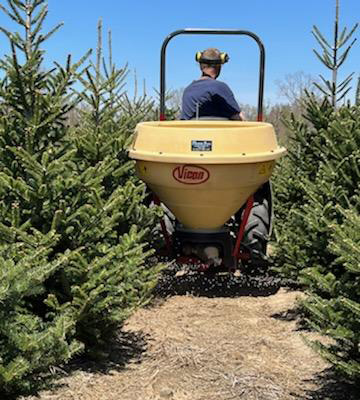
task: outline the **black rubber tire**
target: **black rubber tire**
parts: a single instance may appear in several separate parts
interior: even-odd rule
[[[250,213],[248,221],[244,232],[244,236],[241,245],[244,249],[250,253],[250,260],[247,262],[255,267],[266,267],[269,263],[267,256],[267,246],[271,230],[272,208],[271,189],[269,184],[267,183],[254,194],[254,204]],[[235,218],[238,224],[240,223],[244,208],[244,207],[236,214]]]
[[[266,199],[261,202],[255,202],[249,217],[248,223],[245,228],[244,237],[242,244],[250,252],[251,258],[251,263],[258,265],[267,264],[267,258],[266,256],[270,230],[270,219],[268,203]]]

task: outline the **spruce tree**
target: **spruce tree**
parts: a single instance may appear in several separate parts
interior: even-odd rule
[[[359,288],[359,260],[360,242],[359,231],[360,194],[359,190],[360,172],[360,110],[358,105],[338,107],[327,95],[321,103],[313,95],[307,95],[304,120],[293,119],[289,121],[288,125],[292,132],[288,158],[280,163],[275,180],[277,226],[276,235],[278,242],[276,263],[279,272],[301,284],[308,290],[308,297],[303,303],[309,325],[321,333],[329,336],[333,340],[327,346],[319,341],[310,344],[316,349],[342,373],[354,380],[360,380],[359,327],[360,293]]]
[[[45,236],[37,232],[32,235],[26,235],[26,240],[0,246],[0,396],[6,395],[13,395],[19,392],[30,392],[41,387],[49,377],[49,367],[67,362],[73,356],[83,350],[83,344],[74,338],[76,322],[70,313],[43,314],[38,308],[34,313],[34,300],[45,295],[46,291],[44,282],[56,272],[69,265],[69,255],[60,255],[49,261],[49,255],[52,251],[52,247],[57,238],[52,232]]]
[[[360,76],[359,76],[357,81],[357,85],[355,95],[355,105],[360,106]]]
[[[279,271],[292,280],[298,280],[299,272],[315,259],[317,264],[327,264],[331,261],[326,253],[322,251],[326,246],[328,237],[320,232],[317,226],[315,237],[313,231],[308,229],[309,223],[304,218],[303,206],[306,202],[306,189],[315,182],[321,161],[326,162],[328,156],[339,142],[336,137],[343,138],[335,133],[327,133],[339,117],[335,112],[337,103],[343,98],[350,89],[349,85],[352,77],[352,73],[341,84],[337,83],[339,70],[346,60],[350,50],[356,39],[351,42],[343,53],[339,56],[339,50],[350,40],[357,28],[356,23],[348,34],[346,26],[339,35],[339,1],[336,0],[336,9],[334,27],[333,45],[331,46],[315,25],[313,29],[313,34],[323,50],[322,56],[314,49],[315,53],[323,64],[332,71],[332,82],[328,81],[321,76],[325,86],[321,87],[318,83],[314,83],[324,95],[323,101],[312,93],[304,92],[303,101],[305,111],[303,117],[297,117],[293,115],[285,121],[289,132],[288,157],[279,162],[274,179],[275,194],[278,200],[275,210],[276,217],[282,223],[275,226],[275,234],[278,242],[277,263],[280,267]],[[297,242],[297,237],[301,236],[301,232],[307,232],[306,245],[300,246]]]
[[[333,339],[332,344],[327,346],[318,342],[312,345],[340,371],[353,379],[359,379],[359,311],[360,303],[359,280],[359,257],[360,245],[359,230],[360,194],[358,184],[360,180],[360,107],[341,107],[336,112],[328,102],[324,100],[325,109],[315,102],[309,100],[307,116],[313,123],[311,127],[298,121],[291,124],[295,128],[294,139],[287,161],[279,167],[274,183],[276,196],[277,240],[276,261],[277,269],[282,275],[299,283],[308,291],[308,299],[303,303],[310,326]]]
[[[342,214],[343,218],[342,224],[332,224],[328,227],[332,235],[329,245],[329,249],[335,257],[334,264],[337,268],[335,272],[330,270],[322,273],[311,271],[313,278],[321,288],[322,295],[313,293],[305,304],[309,316],[307,321],[314,329],[332,338],[331,345],[316,341],[309,344],[314,348],[319,351],[321,355],[334,365],[340,372],[354,380],[360,381],[360,257],[360,197],[357,196],[356,204],[347,210],[337,207],[338,212]]]
[[[308,225],[304,218],[303,206],[305,202],[306,192],[305,178],[310,183],[315,181],[320,159],[327,148],[326,140],[321,133],[326,131],[331,123],[337,118],[327,98],[320,102],[313,94],[305,93],[305,112],[303,118],[293,116],[285,121],[289,134],[289,139],[287,144],[288,154],[277,164],[273,180],[273,184],[275,199],[275,218],[274,233],[276,244],[276,253],[274,258],[275,268],[283,277],[293,282],[301,283],[300,272],[316,259],[316,264],[328,264],[328,258],[322,251],[324,247],[324,237],[318,234],[317,230],[313,231]]]
[[[310,297],[304,304],[309,314],[309,322],[312,327],[334,339],[332,345],[326,346],[318,343],[314,346],[342,372],[355,379],[360,379],[360,357],[359,348],[360,344],[359,327],[360,294],[359,287],[359,266],[360,238],[359,233],[360,194],[358,184],[360,180],[360,111],[358,107],[342,107],[336,114],[336,119],[322,135],[326,138],[327,147],[326,156],[322,157],[314,183],[304,179],[306,194],[302,211],[305,224],[309,227],[305,234],[310,230],[316,233],[324,247],[317,250],[327,262],[319,262],[314,256],[310,258],[311,264],[301,272],[302,280],[310,290]]]
[[[127,160],[126,151],[135,124],[154,110],[149,102],[140,110],[134,108],[131,116],[121,104],[125,95],[121,92],[126,74],[126,68],[117,69],[114,65],[108,66],[103,77],[98,63],[87,65],[89,53],[75,63],[68,57],[64,66],[57,64],[50,70],[44,66],[45,53],[40,47],[59,28],[43,34],[42,26],[47,14],[47,7],[44,0],[8,0],[9,8],[0,8],[24,29],[24,36],[1,28],[10,42],[10,54],[0,61],[4,76],[0,84],[0,277],[0,392],[9,394],[17,390],[32,390],[40,382],[39,375],[47,372],[50,366],[66,362],[76,353],[83,350],[93,355],[102,355],[104,346],[114,337],[125,319],[135,308],[147,302],[159,268],[146,266],[146,259],[151,253],[146,239],[158,213],[156,208],[148,210],[143,204],[144,186],[133,176],[133,163]],[[68,126],[70,111],[78,116],[78,126]],[[79,95],[73,90],[79,79],[84,85],[84,91]]]
[[[356,38],[351,39],[358,26],[357,22],[348,33],[346,26],[339,34],[339,0],[336,0],[336,6],[334,28],[333,42],[331,45],[321,33],[319,29],[314,24],[312,32],[315,38],[322,49],[322,55],[317,50],[313,50],[316,55],[319,59],[331,72],[331,80],[329,80],[320,75],[321,80],[323,84],[321,85],[315,82],[314,84],[328,99],[335,109],[337,105],[351,89],[350,84],[354,73],[352,73],[345,78],[342,82],[338,83],[338,72],[340,68],[346,60],[350,50],[356,41]],[[338,54],[344,46],[351,40],[342,54]]]
[[[80,78],[85,90],[79,94],[82,101],[79,115],[81,123],[71,128],[69,132],[76,149],[74,160],[81,176],[90,181],[91,190],[86,212],[86,220],[82,220],[71,238],[76,240],[79,246],[93,241],[93,246],[88,246],[86,255],[82,254],[77,266],[78,270],[75,275],[69,275],[70,286],[77,283],[78,274],[83,275],[84,262],[96,265],[93,260],[99,259],[99,266],[95,267],[102,269],[109,264],[108,278],[104,270],[99,276],[97,271],[94,277],[86,270],[87,281],[94,279],[95,286],[108,279],[108,285],[102,288],[102,296],[108,296],[106,305],[98,293],[94,296],[91,288],[86,287],[87,293],[82,301],[89,301],[92,296],[93,310],[86,310],[86,316],[79,325],[79,333],[85,342],[96,343],[108,338],[110,332],[114,332],[114,327],[124,320],[135,307],[147,301],[149,291],[154,285],[158,268],[148,269],[142,265],[145,258],[152,252],[147,244],[151,236],[151,227],[155,225],[155,219],[161,211],[155,207],[150,209],[144,204],[145,186],[134,175],[134,162],[126,156],[136,124],[153,116],[153,102],[145,96],[136,96],[130,101],[124,89],[124,80],[128,73],[127,68],[118,68],[112,62],[111,36],[109,33],[109,58],[107,63],[102,55],[102,25],[100,20],[98,28],[98,41],[96,62],[87,69],[85,76]],[[106,320],[104,320],[104,310],[105,304],[109,312]],[[97,327],[92,332],[91,326]],[[130,252],[131,258],[126,255]]]

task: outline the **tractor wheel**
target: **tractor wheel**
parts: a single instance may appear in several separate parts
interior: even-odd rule
[[[271,187],[269,182],[266,182],[254,195],[254,204],[250,213],[248,221],[245,228],[244,237],[241,244],[246,251],[250,253],[250,259],[248,263],[255,268],[260,267],[267,267],[269,263],[267,256],[267,246],[271,232],[272,224],[272,204]],[[237,214],[236,218],[239,222],[239,216],[241,219],[242,211],[241,209]]]
[[[249,217],[248,223],[245,228],[244,237],[242,244],[249,252],[251,264],[255,266],[266,266],[268,263],[266,255],[267,249],[267,244],[269,239],[270,227],[270,220],[268,203],[265,199],[262,203],[255,202]]]

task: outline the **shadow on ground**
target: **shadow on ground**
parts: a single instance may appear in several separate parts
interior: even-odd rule
[[[298,331],[307,332],[311,332],[312,330],[306,318],[307,316],[301,304],[298,304],[298,305],[294,307],[284,311],[277,313],[271,315],[271,317],[278,320],[290,322],[291,321],[295,321],[296,323],[296,330]]]
[[[117,338],[109,342],[108,346],[96,354],[89,356],[78,357],[71,362],[66,366],[66,372],[70,373],[75,370],[79,370],[91,373],[102,373],[106,374],[111,370],[123,370],[130,362],[135,363],[139,363],[147,349],[147,345],[149,337],[141,332],[119,331]]]
[[[115,339],[109,342],[107,347],[100,352],[91,356],[85,355],[75,358],[65,366],[52,368],[51,374],[47,374],[41,377],[39,384],[34,386],[28,393],[15,394],[11,397],[4,397],[0,394],[0,400],[34,400],[38,398],[39,392],[44,390],[49,391],[56,391],[68,386],[66,382],[62,382],[62,378],[70,376],[75,373],[90,374],[94,373],[107,375],[110,371],[120,371],[126,369],[130,363],[140,363],[147,349],[147,345],[149,338],[141,332],[128,332],[120,331]],[[24,395],[29,397],[23,397]]]
[[[333,368],[329,368],[316,375],[312,378],[313,379],[303,382],[307,384],[309,383],[317,385],[319,389],[308,391],[300,397],[294,395],[294,398],[301,400],[360,400],[360,382],[356,383],[348,381]],[[274,314],[270,317],[284,321],[296,321],[296,331],[304,331],[311,332],[312,330],[303,317],[305,316],[304,311],[300,306],[278,313]]]
[[[319,388],[313,391],[307,391],[305,399],[308,400],[360,400],[360,391],[359,387],[360,383],[357,383],[346,381],[346,379],[338,374],[333,368],[330,368],[315,376],[310,382],[313,382],[320,386]],[[304,400],[304,397],[299,398],[299,400]]]
[[[281,285],[281,280],[267,272],[248,273],[242,273],[237,276],[231,273],[204,273],[188,269],[181,270],[180,267],[173,265],[164,270],[155,289],[155,295],[159,297],[166,297],[174,295],[188,295],[210,297],[229,297],[252,296],[268,296],[277,292]]]

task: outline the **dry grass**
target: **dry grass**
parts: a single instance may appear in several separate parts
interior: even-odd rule
[[[298,331],[294,320],[289,321],[279,316],[295,306],[296,299],[302,293],[269,287],[264,291],[253,289],[248,283],[245,291],[237,286],[242,281],[219,276],[204,284],[204,278],[197,276],[189,280],[183,277],[172,278],[172,282],[164,280],[163,285],[175,288],[174,293],[189,292],[184,295],[176,295],[161,299],[151,306],[138,311],[127,321],[120,346],[113,348],[111,360],[107,365],[78,364],[68,375],[60,379],[61,386],[54,390],[41,393],[37,400],[160,400],[165,399],[180,400],[229,400],[234,399],[257,400],[283,400],[311,398],[306,394],[317,388],[313,378],[328,366],[305,345],[301,335],[314,335]],[[213,288],[204,294],[204,287]],[[35,400],[34,396],[26,400]]]

